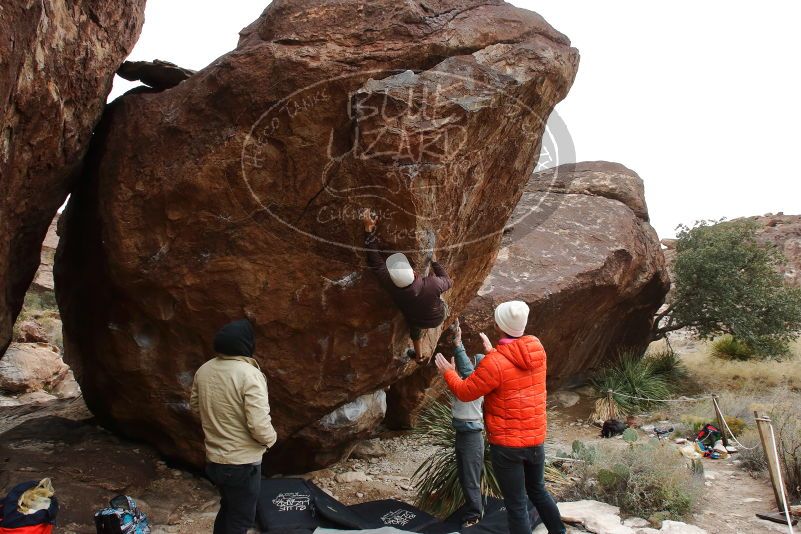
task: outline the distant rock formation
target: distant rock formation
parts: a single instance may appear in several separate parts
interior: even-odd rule
[[[541,338],[548,354],[549,381],[558,383],[598,367],[620,350],[629,347],[644,348],[648,343],[652,318],[662,303],[670,284],[658,237],[648,221],[642,181],[636,173],[619,164],[604,162],[587,162],[562,166],[535,174],[529,182],[515,213],[493,269],[464,313],[462,325],[466,342],[477,352],[481,347],[478,332],[494,335],[493,309],[499,302],[516,299],[526,301],[531,309],[527,331]]]
[[[786,215],[782,212],[775,214],[769,214],[732,220],[751,220],[758,223],[757,238],[760,242],[774,246],[783,254],[786,260],[784,264],[779,266],[778,272],[783,275],[785,282],[792,286],[801,287],[801,215]],[[662,239],[661,243],[664,247],[664,253],[668,267],[671,271],[676,255],[676,239]]]
[[[33,281],[31,287],[34,291],[45,292],[54,292],[53,268],[56,250],[58,243],[57,227],[59,216],[57,215],[53,220],[49,226],[44,240],[42,244],[40,258],[40,264]]]
[[[95,135],[84,178],[65,212],[55,270],[57,293],[65,328],[65,353],[78,378],[88,405],[104,425],[155,444],[164,454],[197,464],[203,461],[202,435],[187,402],[194,371],[209,358],[215,329],[233,318],[250,317],[256,328],[257,359],[267,376],[279,444],[266,458],[265,468],[290,465],[307,430],[338,408],[389,386],[418,367],[407,358],[408,332],[404,320],[365,265],[359,209],[370,206],[381,216],[379,233],[385,248],[407,250],[422,273],[433,246],[456,282],[445,298],[454,315],[462,311],[488,273],[504,226],[538,160],[545,124],[555,104],[567,94],[577,70],[578,54],[566,38],[536,14],[496,0],[438,0],[433,2],[276,0],[242,33],[237,49],[167,91],[124,95],[111,105]],[[324,437],[326,446],[346,446],[354,431],[346,425]],[[440,334],[434,328],[425,339],[425,350],[432,350]]]
[[[57,209],[63,204],[79,170],[93,130],[104,108],[115,71],[133,47],[143,23],[145,0],[124,0],[104,2],[81,0],[66,2],[54,0],[28,1],[4,0],[0,13],[0,126],[0,235],[0,357],[11,340],[12,327],[39,264],[41,244]]]
[[[785,256],[786,262],[779,268],[779,272],[783,275],[785,282],[796,287],[801,287],[801,215],[787,215],[780,213],[749,217],[761,225],[762,230],[758,232],[758,238],[763,242],[772,244]]]

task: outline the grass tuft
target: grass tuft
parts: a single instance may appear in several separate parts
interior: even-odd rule
[[[754,352],[747,344],[736,339],[730,335],[724,335],[713,342],[711,348],[711,354],[715,357],[723,360],[746,361],[753,359],[756,356]]]

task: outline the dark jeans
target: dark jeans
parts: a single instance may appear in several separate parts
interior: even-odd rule
[[[483,434],[481,430],[473,431],[456,431],[455,447],[458,478],[462,488],[467,506],[467,510],[461,521],[466,521],[481,518],[483,510],[480,484],[484,461],[484,445]]]
[[[213,534],[244,534],[254,525],[256,514],[257,504],[261,483],[261,465],[227,465],[208,462],[206,468],[206,473],[221,494],[220,509],[215,520]]]
[[[491,458],[494,472],[504,498],[504,502],[507,510],[510,534],[531,534],[532,528],[528,511],[528,499],[534,505],[548,530],[549,534],[564,534],[566,530],[555,502],[545,487],[544,476],[545,455],[543,446],[519,448],[491,445]]]

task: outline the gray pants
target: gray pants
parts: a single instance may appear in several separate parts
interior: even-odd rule
[[[484,463],[484,443],[482,430],[474,431],[456,431],[455,447],[458,477],[465,497],[467,510],[461,521],[465,521],[482,518],[483,513],[483,507],[481,491],[481,479]]]

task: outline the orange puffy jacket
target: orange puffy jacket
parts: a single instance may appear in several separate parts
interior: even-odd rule
[[[484,413],[489,443],[497,445],[511,447],[529,447],[543,444],[546,436],[546,353],[539,340],[533,336],[524,336],[506,344],[501,344],[487,354],[471,376],[463,381],[455,371],[447,371],[444,377],[449,388],[460,401],[468,402],[484,396]]]

